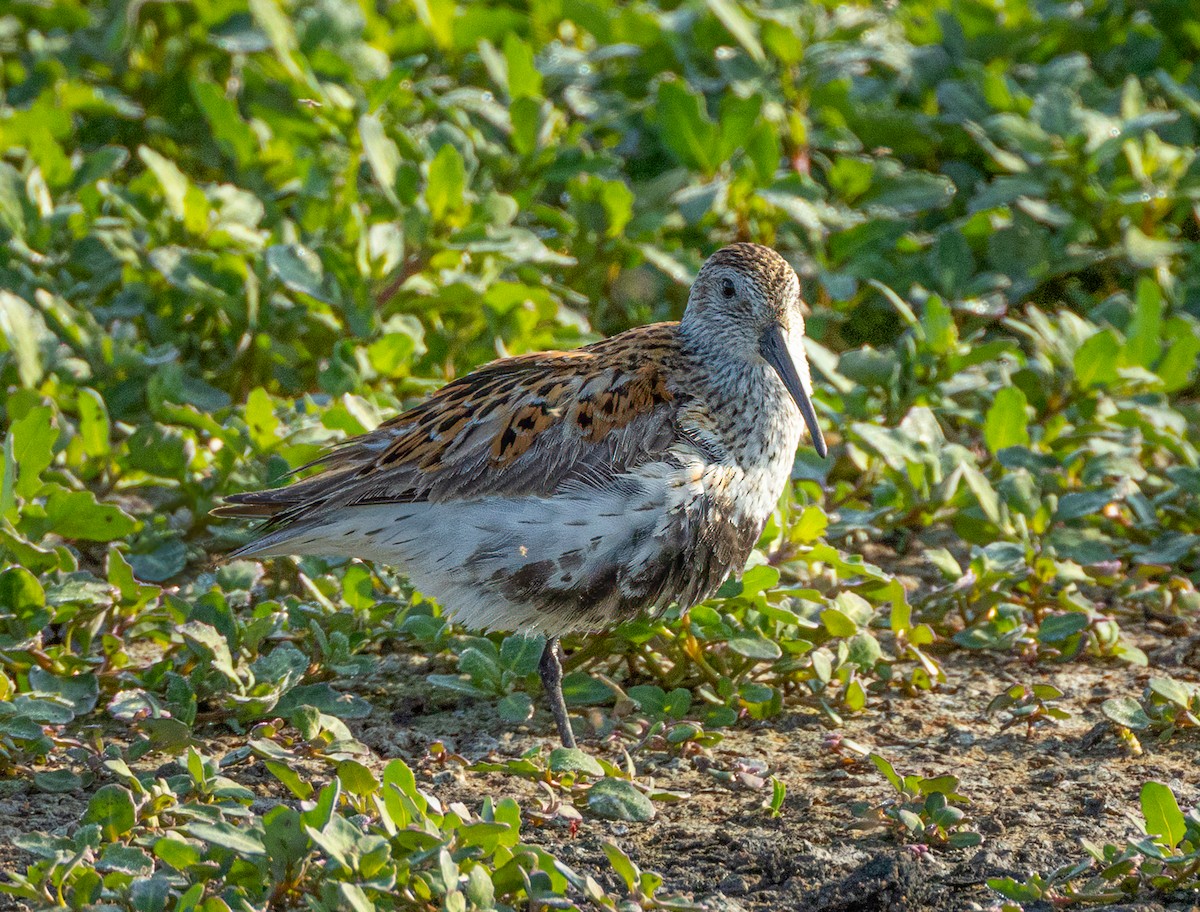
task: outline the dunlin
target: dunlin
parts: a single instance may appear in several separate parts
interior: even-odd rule
[[[433,597],[458,621],[469,627],[544,633],[547,638],[540,666],[542,683],[564,746],[576,745],[561,689],[560,635],[571,630],[600,630],[642,612],[692,606],[713,594],[729,574],[742,568],[786,486],[805,423],[820,456],[827,452],[813,407],[798,278],[787,262],[770,248],[740,242],[716,252],[700,270],[681,321],[642,326],[577,350],[531,354],[498,360],[446,385],[424,403],[337,447],[314,464],[322,471],[283,488],[232,495],[215,514],[267,519],[261,536],[235,553],[244,557],[310,554],[371,559],[402,569],[420,592]]]

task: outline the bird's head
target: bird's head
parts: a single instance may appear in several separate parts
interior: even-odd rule
[[[703,342],[702,349],[718,357],[760,364],[765,361],[779,376],[808,427],[816,450],[823,458],[828,451],[812,404],[810,371],[803,345],[804,327],[799,280],[791,266],[774,250],[757,244],[737,243],[718,250],[706,261],[692,287],[682,324],[685,335]]]

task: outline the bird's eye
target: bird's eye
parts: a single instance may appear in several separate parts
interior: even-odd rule
[[[721,285],[721,292],[724,298],[731,299],[736,295],[736,288],[734,282],[728,278],[723,278]]]

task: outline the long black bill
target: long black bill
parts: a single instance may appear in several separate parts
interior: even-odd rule
[[[823,458],[827,456],[827,447],[811,400],[804,386],[794,363],[781,327],[776,324],[767,329],[760,341],[760,353],[776,371],[796,403],[809,429],[814,447],[819,456]]]

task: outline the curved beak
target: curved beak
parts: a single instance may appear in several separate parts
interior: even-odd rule
[[[764,333],[760,341],[760,352],[764,358],[777,372],[799,409],[810,432],[814,448],[820,457],[825,458],[827,454],[827,447],[810,397],[794,363],[781,327],[777,324],[773,324]]]

